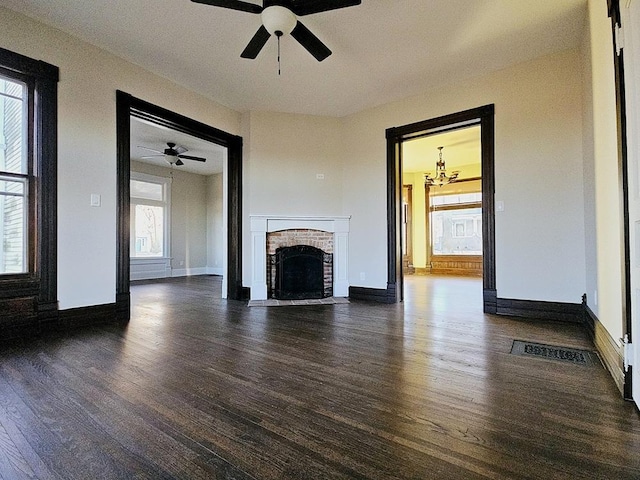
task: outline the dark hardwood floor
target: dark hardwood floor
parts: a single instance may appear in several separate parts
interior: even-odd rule
[[[640,419],[633,405],[622,400],[607,372],[600,367],[585,367],[509,354],[514,339],[593,349],[586,333],[580,325],[529,321],[482,314],[481,280],[447,277],[406,277],[406,302],[393,306],[352,301],[348,304],[293,307],[247,307],[244,302],[220,300],[220,278],[204,276],[140,284],[132,287],[132,319],[127,326],[104,326],[4,345],[0,351],[0,479],[84,479],[531,479],[640,479]]]

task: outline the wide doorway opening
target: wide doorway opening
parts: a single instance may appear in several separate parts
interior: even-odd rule
[[[428,135],[403,142],[402,147],[403,171],[402,239],[403,271],[404,276],[437,274],[482,277],[482,187],[480,126],[474,125],[450,131]]]
[[[485,312],[496,313],[495,252],[494,147],[494,105],[481,107],[387,130],[388,212],[388,280],[387,295],[390,300],[401,302],[404,298],[404,275],[429,274],[449,274],[482,278],[482,305]]]
[[[130,319],[130,284],[132,277],[142,273],[132,271],[138,251],[143,264],[145,255],[163,263],[152,268],[170,270],[169,276],[182,276],[191,273],[220,273],[222,279],[221,298],[241,299],[243,295],[241,279],[242,211],[242,138],[118,91],[116,99],[117,121],[117,189],[118,203],[116,302],[119,320]],[[137,232],[130,224],[139,213],[142,224],[146,214],[156,213],[163,218],[150,226],[155,232]],[[214,172],[200,172],[206,176],[219,175],[217,179],[199,181],[186,170],[204,168],[208,162],[210,166],[218,164],[221,170]],[[223,236],[211,234],[211,241],[189,243],[189,236],[201,230],[200,237],[207,238],[207,232],[217,225]],[[181,245],[170,240],[172,226],[181,231]],[[183,196],[180,213],[171,209],[176,200],[171,194]],[[212,204],[210,211],[202,208],[201,201],[207,202],[208,194]],[[180,189],[169,188],[174,181],[184,184]],[[197,258],[199,265],[190,271],[189,263]],[[191,180],[201,185],[198,189],[189,187]],[[209,247],[216,247],[215,238],[219,244],[216,251],[206,252]],[[192,198],[196,191],[200,190],[200,200]],[[192,223],[192,229],[185,229],[184,222]],[[218,220],[208,218],[209,213],[217,215]],[[139,210],[132,215],[132,208]]]
[[[135,281],[199,275],[216,275],[221,277],[224,284],[226,249],[226,204],[227,148],[169,128],[132,116],[131,121],[130,186],[130,280]]]

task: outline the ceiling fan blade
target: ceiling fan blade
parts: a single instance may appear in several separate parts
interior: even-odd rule
[[[206,159],[201,157],[190,156],[186,155],[178,155],[179,158],[184,159],[193,160],[195,161],[206,162]]]
[[[176,166],[180,166],[184,165],[184,161],[183,163],[180,159],[177,159],[175,163]]]
[[[291,31],[291,36],[295,38],[301,45],[319,61],[322,61],[332,54],[331,50],[323,43],[306,27],[299,21],[298,21],[295,28]]]
[[[252,3],[238,0],[192,0],[192,2],[202,4],[230,9],[240,11],[259,14],[258,13],[262,13],[263,7]]]
[[[269,33],[264,26],[261,26],[251,40],[247,46],[241,54],[241,58],[255,59],[270,37]]]
[[[159,154],[157,155],[149,155],[140,157],[140,158],[145,159],[151,159],[165,156],[163,154]]]
[[[159,154],[163,154],[163,152],[158,150],[153,149],[148,147],[138,145],[137,147],[140,148],[148,150]]]
[[[311,14],[344,8],[359,5],[361,4],[361,0],[288,0],[284,6],[285,6],[298,16],[303,16]]]

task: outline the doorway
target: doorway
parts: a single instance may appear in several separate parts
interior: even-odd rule
[[[403,188],[403,146],[405,142],[419,138],[476,126],[480,129],[480,148],[481,198],[482,260],[483,295],[483,310],[487,313],[496,313],[495,248],[494,151],[494,104],[485,106],[387,130],[387,186],[388,226],[388,268],[387,301],[394,302],[403,301],[403,271],[402,264],[403,242]]]
[[[414,230],[412,216],[413,218],[413,185],[403,183],[402,192],[402,268],[404,274],[411,274],[415,273],[413,254],[413,234]]]
[[[131,117],[131,137],[130,164],[131,173],[130,198],[130,281],[197,275],[212,274],[221,276],[225,285],[225,265],[226,201],[225,188],[227,148],[135,117]]]
[[[403,234],[403,254],[409,244],[413,251],[411,268],[406,268],[403,261],[403,274],[441,274],[465,276],[482,276],[481,151],[480,126],[475,125],[440,133],[432,134],[402,142],[403,193],[408,187],[417,192],[409,213],[404,206],[403,216],[417,219]],[[404,222],[403,227],[408,227],[408,222]]]
[[[227,148],[226,171],[226,240],[227,248],[225,274],[226,284],[223,288],[222,296],[231,299],[241,299],[243,295],[241,275],[242,173],[242,138],[188,118],[132,96],[124,92],[117,91],[116,99],[117,129],[117,252],[116,297],[117,314],[120,320],[128,320],[130,316],[130,190],[131,118],[139,119],[178,132],[184,133]]]

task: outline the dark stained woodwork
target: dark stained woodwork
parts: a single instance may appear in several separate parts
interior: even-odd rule
[[[522,317],[529,319],[544,319],[558,321],[563,321],[581,323],[585,323],[584,312],[584,306],[581,304],[577,304],[561,302],[539,301],[514,299],[496,298],[496,305],[497,314],[502,315]]]
[[[402,198],[402,151],[400,138],[395,129],[387,129],[386,135],[387,139],[387,266],[387,290],[385,298],[394,302],[402,301],[403,297],[402,246],[401,242]]]
[[[603,326],[597,316],[590,308],[587,301],[587,295],[584,293],[582,302],[583,310],[583,321],[605,367],[609,372],[614,380],[619,390],[625,398],[630,399],[631,392],[625,391],[626,385],[630,383],[625,377],[632,375],[631,365],[629,365],[625,371],[623,350],[617,340],[612,338],[609,332]]]
[[[624,293],[623,310],[624,319],[623,334],[627,334],[628,343],[633,343],[632,320],[631,254],[629,212],[629,182],[627,140],[626,101],[624,48],[621,48],[618,55],[616,43],[616,27],[622,27],[619,0],[608,0],[608,12],[611,20],[612,34],[612,43],[614,63],[616,99],[617,134],[618,146],[618,175],[621,182],[622,190],[620,198],[620,209],[623,219],[621,232],[623,257],[623,268],[622,289]],[[632,399],[632,375],[625,375],[625,383],[624,390],[625,398]]]
[[[29,90],[28,127],[27,146],[29,154],[30,191],[29,218],[28,274],[0,275],[0,298],[6,300],[13,298],[13,302],[0,304],[0,336],[10,337],[18,333],[15,327],[19,326],[19,331],[27,330],[37,332],[51,324],[56,324],[58,318],[57,279],[57,85],[59,78],[59,67],[0,48],[0,72],[24,82]]]
[[[62,310],[59,311],[60,330],[70,330],[82,327],[111,323],[118,319],[117,304],[113,303],[111,304],[95,305]]]
[[[403,297],[402,291],[403,277],[401,259],[401,227],[402,151],[401,146],[402,142],[436,133],[440,133],[474,125],[481,125],[482,207],[483,239],[483,282],[485,293],[484,312],[496,314],[495,303],[491,300],[496,297],[495,250],[495,176],[494,105],[490,104],[476,108],[398,127],[393,127],[386,130],[387,148],[387,203],[388,255],[388,290],[395,288],[395,301],[401,301]]]
[[[482,216],[483,238],[483,287],[485,292],[497,292],[496,288],[495,241],[495,123],[494,118],[495,108],[493,104],[483,107],[476,113],[481,113],[481,149],[482,189]],[[486,302],[483,309],[487,313],[497,313],[492,302]]]
[[[220,277],[200,276],[132,284],[132,315],[128,324],[96,326],[0,348],[0,479],[32,478],[245,479],[548,479],[552,478],[629,480],[640,478],[640,419],[632,404],[623,400],[606,370],[509,354],[514,339],[581,349],[594,349],[585,328],[580,324],[546,321],[534,322],[483,313],[483,286],[480,279],[429,276],[406,277],[404,302],[386,305],[352,300],[349,304],[313,306],[255,307],[207,294],[221,289]]]
[[[242,152],[243,138],[228,133],[132,96],[122,91],[116,91],[117,137],[117,249],[116,302],[119,321],[129,319],[130,305],[129,223],[130,139],[130,117],[132,116],[226,147],[228,151],[228,187],[227,212],[228,216],[227,235],[228,248],[227,269],[228,299],[242,299],[245,294],[242,285]]]
[[[349,299],[383,303],[389,304],[397,302],[395,295],[388,289],[379,289],[363,287],[351,286],[349,288]]]
[[[130,274],[130,149],[131,102],[132,97],[124,92],[116,91],[116,125],[117,147],[117,163],[116,167],[117,183],[117,223],[116,246],[116,300],[117,320],[128,321],[130,314],[130,294],[129,290]]]

